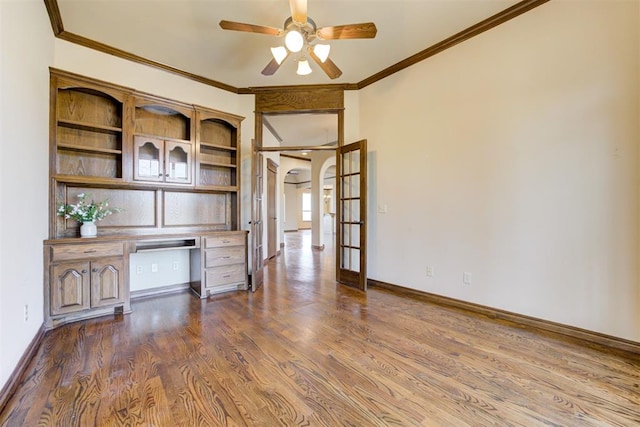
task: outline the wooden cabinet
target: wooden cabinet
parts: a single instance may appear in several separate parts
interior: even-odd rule
[[[192,290],[203,299],[213,294],[231,290],[248,289],[247,264],[247,233],[243,231],[214,234],[209,234],[202,237],[201,260],[202,265],[201,280],[192,283]]]
[[[123,241],[119,242],[97,243],[76,242],[54,243],[45,244],[45,276],[49,278],[45,283],[45,323],[48,328],[71,321],[112,313],[117,308],[125,312],[130,312],[126,270],[127,263]]]
[[[123,128],[124,106],[130,96],[130,91],[83,80],[70,79],[62,76],[52,75],[51,80],[52,90],[51,95],[52,123],[50,135],[51,141],[51,174],[57,177],[83,177],[111,181],[121,181],[123,177],[124,132]]]
[[[128,250],[137,241],[172,237],[206,239],[205,248],[189,249],[198,265],[192,267],[192,286],[200,296],[232,289],[247,288],[246,232],[240,230],[240,126],[242,117],[204,107],[187,104],[60,70],[50,69],[50,163],[49,240],[45,241],[45,321],[47,329],[71,321],[122,311],[130,312]],[[75,204],[81,193],[123,210],[98,222],[98,236],[93,239],[79,239],[79,223],[56,215],[59,205]]]
[[[135,136],[134,141],[134,179],[140,181],[149,181],[184,184],[191,184],[192,180],[191,176],[192,164],[192,145],[187,143],[142,136]]]

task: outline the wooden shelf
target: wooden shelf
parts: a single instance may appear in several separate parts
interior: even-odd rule
[[[237,148],[236,147],[226,146],[210,143],[201,141],[199,146],[205,146],[205,147],[214,149],[221,150],[236,152]]]
[[[85,152],[96,153],[111,154],[122,155],[122,150],[105,149],[97,147],[85,146],[70,144],[58,143],[56,148],[60,149]]]
[[[58,125],[61,126],[76,129],[95,132],[107,133],[114,134],[118,134],[122,132],[122,128],[105,125],[81,122],[77,121],[62,119],[58,119]]]
[[[168,141],[179,142],[181,143],[192,144],[192,140],[188,140],[173,138],[167,137],[159,135],[146,134],[142,133],[134,133],[134,136],[145,138],[160,139],[158,140]]]
[[[230,193],[238,192],[238,187],[236,186],[226,186],[204,185],[200,185],[201,189],[205,189],[208,191],[217,191],[221,192]]]
[[[237,165],[233,164],[229,164],[213,162],[202,160],[200,160],[199,164],[204,165],[218,167],[230,168],[235,169],[237,168]]]

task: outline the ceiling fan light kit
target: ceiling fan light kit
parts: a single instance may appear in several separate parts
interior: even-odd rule
[[[316,42],[322,40],[375,38],[377,29],[374,23],[351,24],[329,27],[317,28],[315,23],[307,14],[307,0],[289,0],[291,15],[284,23],[283,29],[223,20],[219,24],[222,29],[272,35],[285,38],[284,42],[285,46],[271,47],[273,58],[262,71],[263,75],[272,76],[291,53],[297,53],[302,51],[302,55],[298,61],[297,68],[297,75],[309,75],[312,71],[307,58],[311,58],[331,79],[338,78],[343,72],[328,58],[330,51],[330,45]]]
[[[297,72],[298,75],[307,75],[312,73],[312,70],[308,61],[306,58],[303,58],[298,61]]]
[[[271,50],[272,54],[278,65],[280,65],[288,55],[287,49],[283,46],[279,46],[274,48],[272,46]]]

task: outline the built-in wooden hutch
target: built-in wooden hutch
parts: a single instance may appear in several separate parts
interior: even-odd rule
[[[45,282],[45,324],[48,329],[70,321],[122,311],[130,312],[129,273],[129,255],[136,252],[175,249],[190,250],[191,288],[202,299],[213,293],[247,287],[247,232],[239,230],[240,144],[240,124],[244,117],[175,101],[55,69],[50,69],[50,176],[49,239],[44,242]],[[98,237],[81,239],[77,222],[57,216],[57,206],[75,203],[79,193],[87,193],[97,201],[108,200],[111,206],[124,209],[98,223]]]

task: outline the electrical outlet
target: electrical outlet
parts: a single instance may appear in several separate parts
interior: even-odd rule
[[[431,266],[427,266],[426,269],[426,275],[429,277],[433,277],[434,275],[434,268]]]
[[[154,263],[152,264],[151,265],[151,272],[155,273],[158,272],[158,264]]]
[[[138,265],[136,268],[136,274],[142,274],[143,272],[143,267],[142,265]]]
[[[25,304],[24,307],[24,321],[25,323],[28,322],[29,316],[28,304]]]
[[[177,261],[174,261],[172,264],[172,268],[175,272],[176,271],[179,269],[179,265]]]
[[[468,285],[471,284],[472,278],[472,277],[471,273],[467,272],[464,272],[463,275],[463,283]]]

